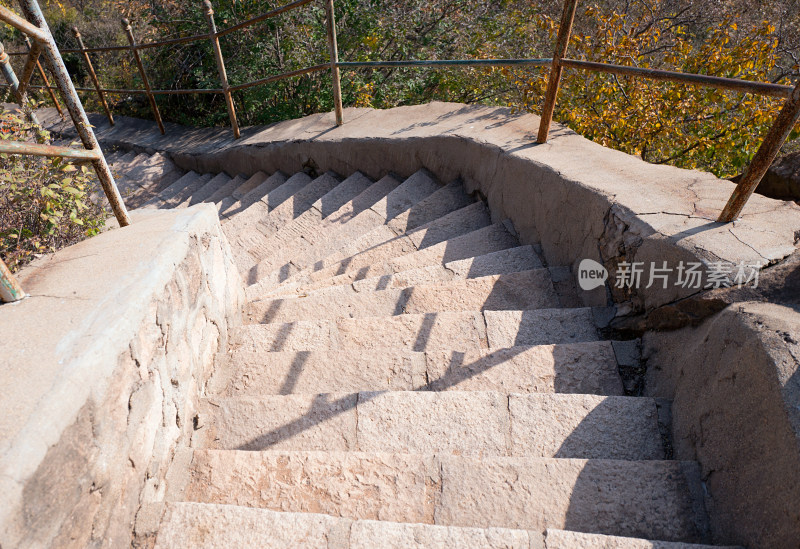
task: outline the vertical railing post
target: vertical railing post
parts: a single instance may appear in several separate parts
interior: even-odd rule
[[[232,96],[228,80],[223,56],[221,50],[214,18],[214,12],[210,0],[204,0],[203,3],[205,16],[209,26],[209,38],[211,42],[215,57],[222,88],[235,140],[240,137],[240,132]]]
[[[51,88],[50,83],[42,66],[40,61],[37,58],[36,65],[44,85],[51,98],[56,109],[61,118],[64,119],[65,116],[54,92]],[[24,39],[29,52],[31,51],[32,47],[29,37],[24,35]]]
[[[8,303],[18,301],[26,297],[25,293],[15,278],[2,260],[0,258],[0,301]]]
[[[121,227],[129,225],[131,221],[126,208],[90,123],[82,105],[47,24],[36,0],[18,0],[26,19],[44,32],[45,36],[41,42],[45,59],[61,93],[82,143],[86,149],[100,151],[99,158],[92,161],[93,166],[114,214]]]
[[[338,51],[334,7],[334,0],[326,0],[326,8],[327,30],[333,88],[335,117],[337,126],[343,125],[343,112],[341,92],[340,71],[338,64]]]
[[[77,27],[73,25],[72,30],[81,51],[91,79],[110,124],[112,127],[114,124],[114,120],[112,114],[108,105],[101,87],[94,69],[87,51],[82,40],[82,37]]]
[[[126,33],[130,45],[130,49],[134,58],[144,85],[146,94],[161,134],[165,135],[165,129],[148,79],[144,68],[132,30],[131,24],[127,18],[122,18],[121,23],[123,28]]]
[[[38,125],[39,121],[35,114],[31,110],[27,102],[25,91],[21,88],[20,83],[9,61],[9,56],[5,51],[2,43],[0,43],[0,70],[13,93],[21,111],[26,114],[32,122]]]
[[[747,201],[753,193],[775,159],[794,126],[800,118],[800,79],[792,92],[786,100],[776,119],[743,175],[718,219],[719,222],[731,222],[738,218]]]
[[[565,0],[550,72],[543,111],[541,117],[537,140],[538,143],[546,143],[555,107],[563,68],[561,61],[566,53],[570,37],[578,0]]]

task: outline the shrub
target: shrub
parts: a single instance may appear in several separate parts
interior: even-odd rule
[[[39,255],[57,250],[99,233],[105,222],[103,210],[91,200],[91,194],[98,188],[93,169],[85,164],[76,165],[57,158],[0,154],[0,256],[13,272]],[[25,141],[44,143],[50,141],[48,132],[10,112],[3,110],[0,114],[0,138],[4,140]]]

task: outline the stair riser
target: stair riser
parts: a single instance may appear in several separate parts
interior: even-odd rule
[[[370,352],[355,350],[254,353],[237,349],[231,356],[229,367],[212,379],[214,389],[208,389],[210,393],[222,396],[255,396],[277,394],[310,394],[334,392],[429,390],[494,391],[522,393],[578,393],[604,395],[622,395],[623,391],[614,354],[610,342],[590,342],[568,345],[549,345],[466,352],[445,350],[420,353],[382,349]]]
[[[596,341],[597,337],[590,309],[544,309],[529,311],[503,311],[430,313],[423,315],[402,315],[394,317],[373,319],[340,319],[336,321],[303,321],[287,324],[263,324],[243,326],[234,338],[234,344],[256,352],[340,349],[376,349],[391,348],[410,351],[446,350],[465,351],[525,345],[539,345]]]
[[[688,483],[699,482],[699,471],[695,463],[655,461],[635,462],[566,459],[434,457],[388,454],[301,452],[239,452],[195,451],[192,475],[183,495],[189,501],[243,505],[292,512],[314,512],[350,518],[456,526],[497,527],[542,531],[547,528],[565,528],[609,534],[676,541],[700,541],[695,521],[698,504],[689,497]]]
[[[547,394],[510,395],[492,392],[364,392],[356,394],[335,393],[203,400],[199,408],[202,428],[196,433],[195,446],[218,449],[259,450],[314,450],[500,456],[643,460],[664,458],[654,400],[642,398]]]

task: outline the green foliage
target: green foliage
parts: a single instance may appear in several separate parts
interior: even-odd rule
[[[50,252],[99,233],[104,224],[105,217],[101,209],[92,202],[90,195],[97,186],[93,170],[84,164],[79,167],[65,162],[59,158],[54,158],[0,154],[0,255],[11,270],[15,271],[39,254]],[[0,115],[0,136],[3,140],[26,141],[45,143],[50,139],[47,132],[11,113],[3,111]]]
[[[777,0],[756,6],[746,0],[730,0],[712,4],[680,0],[600,0],[577,13],[569,57],[769,82],[796,83],[800,69],[800,17],[795,0]],[[748,163],[781,103],[777,99],[568,69],[565,73],[555,118],[590,139],[654,162],[708,170],[722,176],[737,174]],[[551,57],[562,5],[562,0],[398,0],[335,0],[340,59],[344,61]],[[437,100],[510,106],[520,111],[539,112],[543,103],[548,69],[451,68],[394,68],[342,70],[343,100],[346,106],[385,108]],[[202,34],[209,32],[200,1],[90,0],[46,0],[47,16],[62,48],[77,46],[68,28],[77,23],[88,46],[128,44],[119,24],[119,16],[130,17],[138,42]],[[230,83],[236,85],[328,62],[325,14],[321,0],[220,38]],[[265,124],[333,110],[331,74],[326,70],[234,92],[240,125]],[[209,40],[141,51],[153,89],[196,89],[221,87]],[[157,100],[163,119],[196,126],[229,124],[224,99],[220,94],[160,95]],[[91,54],[101,83],[108,87],[141,89],[143,84],[129,51]],[[217,29],[224,29],[285,4],[289,0],[213,0]],[[115,113],[147,118],[153,117],[144,94],[107,96]],[[64,61],[80,85],[92,87],[81,58],[67,53]],[[82,95],[89,110],[102,110],[93,92]],[[789,139],[800,138],[800,128]]]
[[[749,162],[772,123],[783,101],[772,98],[734,92],[597,73],[572,71],[563,79],[555,117],[586,137],[607,146],[633,154],[653,163],[670,163],[681,167],[703,169],[724,177],[738,174]],[[575,33],[572,38],[569,55],[576,58],[644,68],[660,68],[755,81],[769,81],[778,59],[774,27],[765,20],[745,36],[735,39],[737,24],[726,20],[707,30],[701,41],[681,25],[655,25],[646,20],[627,18],[620,13],[601,10],[597,5],[590,5],[582,15],[597,22],[591,32]],[[547,83],[547,73],[536,78],[516,81],[521,91],[521,108],[538,113]],[[544,16],[539,19],[539,26],[555,38],[556,21]],[[792,84],[786,77],[781,83]]]

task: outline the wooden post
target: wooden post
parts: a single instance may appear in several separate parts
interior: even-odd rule
[[[114,120],[95,72],[87,51],[82,40],[82,37],[77,27],[73,26],[72,29],[74,35],[77,41],[88,69],[89,74],[105,112],[111,126],[114,126]]]
[[[50,87],[50,83],[42,66],[40,61],[37,60],[36,64],[44,85],[51,98],[56,109],[62,119],[66,118],[61,107],[54,92]],[[30,52],[32,47],[30,40],[27,35],[24,38],[27,47]]]
[[[330,58],[331,72],[333,84],[334,105],[335,113],[336,125],[340,127],[343,123],[343,110],[341,93],[340,72],[338,65],[338,50],[334,9],[334,0],[326,0],[327,29]]]
[[[548,81],[548,85],[537,138],[538,143],[546,144],[556,102],[563,68],[561,62],[566,53],[570,37],[578,0],[565,0],[555,49],[553,57],[551,70]]]
[[[142,62],[139,53],[129,20],[124,17],[121,21],[122,26],[126,33],[130,45],[130,49],[135,59],[140,75],[142,79],[149,102],[161,134],[164,135],[165,131],[157,105],[148,79]]]
[[[799,80],[791,95],[785,102],[775,121],[742,177],[717,221],[720,222],[731,222],[738,218],[746,203],[757,187],[773,162],[792,129],[800,117],[800,82]]]
[[[225,65],[218,38],[217,31],[213,15],[214,13],[210,0],[204,0],[203,3],[205,16],[209,25],[209,37],[211,41],[215,57],[219,75],[232,129],[235,139],[240,138],[240,131],[236,115],[235,108],[227,77]]]
[[[13,276],[1,258],[0,260],[0,301],[5,302],[13,302],[18,301],[26,297],[26,295],[17,281]]]

